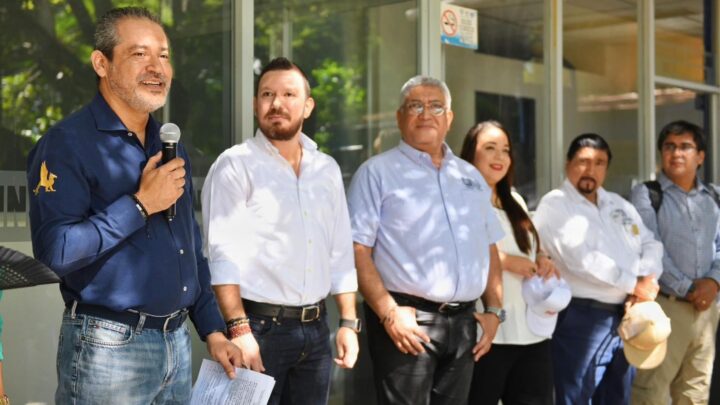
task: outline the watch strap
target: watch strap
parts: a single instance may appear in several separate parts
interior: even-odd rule
[[[360,332],[362,328],[361,324],[361,320],[359,318],[353,319],[343,319],[341,318],[339,322],[339,327],[345,327],[349,328],[353,330],[357,333],[361,333]]]

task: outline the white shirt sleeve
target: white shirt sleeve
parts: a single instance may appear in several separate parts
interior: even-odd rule
[[[552,195],[542,199],[533,219],[541,240],[542,247],[555,259],[562,263],[564,270],[574,273],[575,276],[599,282],[616,287],[629,294],[633,292],[637,281],[637,276],[639,269],[623,269],[617,266],[616,261],[599,249],[590,234],[594,231],[587,218],[581,215],[574,215],[563,199]],[[635,265],[639,267],[639,262],[635,260]]]
[[[233,259],[239,246],[245,245],[237,239],[246,233],[241,232],[242,226],[246,226],[249,222],[247,217],[248,211],[245,203],[247,199],[249,183],[242,169],[242,163],[239,158],[235,160],[226,155],[221,155],[208,172],[202,191],[202,203],[204,238],[206,246],[205,252],[210,268],[212,285],[227,284],[240,284],[242,270],[237,267],[238,261]]]
[[[330,293],[334,295],[344,293],[357,291],[358,286],[356,270],[354,264],[354,257],[350,221],[347,201],[339,167],[335,166],[338,172],[336,177],[334,205],[334,234],[332,240],[330,256],[331,288]]]

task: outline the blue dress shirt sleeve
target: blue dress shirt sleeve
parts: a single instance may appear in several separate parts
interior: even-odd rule
[[[97,212],[93,211],[91,205],[91,186],[80,156],[76,155],[74,146],[67,135],[59,128],[53,128],[43,139],[29,159],[28,180],[32,198],[36,199],[38,214],[42,219],[38,227],[32,229],[34,254],[38,259],[46,264],[61,277],[96,262],[144,225],[145,221],[129,195],[124,195]],[[45,176],[46,187],[40,182],[41,174]]]
[[[201,339],[205,341],[207,335],[215,331],[225,331],[225,322],[219,310],[219,307],[211,285],[211,280],[208,262],[203,253],[203,242],[201,230],[193,214],[192,218],[194,250],[197,263],[197,272],[200,290],[200,293],[197,299],[190,309],[189,315]],[[186,162],[187,172],[187,176],[190,182],[190,194],[192,200],[194,195],[192,183],[192,170],[189,159],[182,149],[183,157]]]
[[[383,200],[382,190],[379,177],[375,176],[366,161],[357,171],[354,176],[349,189],[348,202],[352,232],[352,238],[354,242],[370,247],[374,247],[376,241],[378,229],[380,225],[382,200]]]
[[[669,255],[667,251],[664,251],[662,261],[663,270],[660,279],[661,284],[674,291],[677,295],[682,297],[686,295],[693,281],[690,277],[680,270]],[[658,226],[656,213],[651,203],[649,196],[647,187],[643,184],[639,184],[632,189],[631,196],[631,201],[637,210],[645,225],[654,235],[657,240],[662,241]]]

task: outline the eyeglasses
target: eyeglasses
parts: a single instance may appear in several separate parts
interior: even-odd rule
[[[435,116],[440,116],[446,112],[446,107],[442,103],[436,102],[430,103],[428,106],[421,102],[413,101],[415,102],[410,102],[404,105],[404,107],[409,114],[418,116],[423,114],[426,109],[431,114]]]
[[[697,149],[695,145],[691,143],[682,143],[679,145],[670,142],[662,144],[662,151],[666,153],[674,153],[677,149],[682,153],[687,153],[692,150]]]

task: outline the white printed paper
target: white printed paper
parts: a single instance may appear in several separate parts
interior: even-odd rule
[[[236,378],[231,380],[227,376],[224,369],[219,363],[204,358],[194,387],[190,403],[192,405],[223,405],[227,404],[244,405],[266,405],[269,400],[275,382],[274,378],[267,375],[246,369],[236,368]]]

